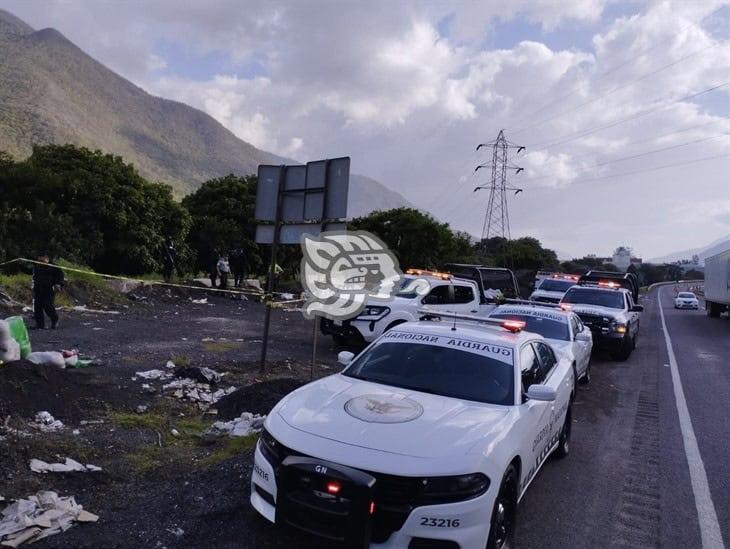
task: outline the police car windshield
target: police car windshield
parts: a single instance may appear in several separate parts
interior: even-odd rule
[[[405,276],[401,279],[400,290],[396,293],[396,297],[404,298],[409,299],[413,299],[417,297],[417,294],[414,292],[407,292],[401,291],[405,288],[414,280],[416,279],[416,277],[410,276]]]
[[[504,405],[514,405],[514,369],[511,349],[489,345],[498,356],[501,350],[508,354],[500,356],[507,362],[478,353],[426,343],[406,341],[385,341],[370,348],[342,373],[346,376],[391,386],[477,402]],[[461,342],[454,338],[443,337],[444,342]],[[467,342],[474,345],[489,346],[475,342]],[[394,336],[400,335],[391,331]],[[415,334],[401,334],[411,336]]]
[[[561,292],[565,292],[576,283],[570,280],[546,279],[539,285],[539,290]]]
[[[696,298],[695,294],[687,292],[680,292],[678,295],[679,298],[692,299]]]
[[[489,317],[492,318],[515,320],[522,321],[526,323],[524,331],[536,333],[547,339],[570,341],[570,335],[567,320],[566,322],[526,314],[494,314]]]
[[[611,290],[610,291],[587,288],[572,288],[564,296],[562,302],[565,303],[593,305],[610,308],[619,309],[624,309],[624,298],[622,292]]]

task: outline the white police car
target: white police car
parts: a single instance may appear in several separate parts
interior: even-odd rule
[[[693,292],[679,292],[676,297],[674,305],[675,309],[699,309],[699,302],[696,296]]]
[[[490,318],[521,321],[526,323],[524,330],[542,335],[558,354],[568,359],[575,369],[575,377],[583,383],[590,383],[591,354],[593,346],[593,339],[590,330],[584,326],[577,314],[569,311],[564,311],[556,306],[552,307],[539,304],[527,304],[508,304],[499,306],[489,314]]]
[[[481,302],[477,283],[472,280],[456,277],[447,273],[417,269],[408,269],[402,280],[402,289],[390,302],[376,301],[367,302],[365,308],[357,317],[347,320],[333,320],[325,318],[321,319],[320,328],[323,333],[333,336],[338,343],[370,343],[387,331],[403,323],[420,319],[419,309],[426,307],[433,311],[482,316],[486,316],[496,305]],[[416,280],[428,287],[424,295],[410,289]]]
[[[520,330],[523,323],[440,314],[443,320],[406,323],[390,330],[353,359],[352,353],[342,352],[338,359],[348,365],[343,372],[318,380],[291,393],[277,404],[267,418],[264,431],[256,447],[250,498],[253,507],[269,521],[342,543],[345,547],[418,548],[434,547],[499,548],[508,546],[514,535],[517,503],[549,454],[568,455],[571,426],[571,405],[575,382],[570,361],[558,357],[540,335]]]

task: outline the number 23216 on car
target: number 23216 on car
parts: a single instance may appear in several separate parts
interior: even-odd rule
[[[454,320],[409,322],[385,333],[354,359],[351,353],[340,353],[340,361],[347,365],[343,371],[300,388],[282,399],[269,414],[255,452],[251,497],[252,506],[268,520],[353,547],[414,548],[425,547],[496,548],[508,546],[514,534],[517,503],[550,453],[566,456],[569,449],[572,398],[575,382],[570,362],[557,356],[541,336],[520,330],[522,324],[512,321],[482,320],[478,323]]]

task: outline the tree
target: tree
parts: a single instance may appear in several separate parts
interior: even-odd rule
[[[133,165],[124,163],[120,157],[69,145],[48,145],[34,148],[31,156],[25,162],[15,163],[0,172],[0,209],[8,225],[0,249],[9,257],[34,255],[44,252],[88,265],[100,272],[138,274],[159,270],[162,247],[166,236],[176,242],[182,260],[188,255],[184,242],[189,225],[189,214],[173,199],[170,187],[147,181],[137,173]]]
[[[495,266],[509,267],[515,270],[521,270],[536,271],[540,269],[559,269],[559,263],[555,252],[542,247],[540,241],[532,237],[526,237],[510,240],[500,237],[494,237],[481,242],[480,253],[484,259],[483,263],[491,264]]]
[[[404,207],[390,210],[373,212],[366,216],[354,219],[348,225],[348,230],[362,230],[370,232],[382,239],[398,258],[402,269],[411,267],[426,268],[436,268],[450,261],[462,261],[475,255],[470,237],[464,233],[453,232],[448,224],[439,222],[429,215],[415,209]]]
[[[686,271],[684,275],[684,279],[689,280],[704,280],[704,272],[695,269],[691,269]]]
[[[187,242],[196,254],[196,265],[199,270],[207,271],[216,251],[226,252],[234,248],[243,248],[247,253],[250,268],[255,271],[261,269],[263,264],[262,257],[268,258],[255,243],[256,224],[254,216],[257,180],[256,176],[239,177],[232,175],[207,181],[196,191],[183,199],[182,204],[191,215],[192,223]]]

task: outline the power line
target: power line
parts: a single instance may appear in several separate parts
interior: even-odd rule
[[[554,147],[558,145],[564,144],[593,133],[614,127],[627,122],[653,113],[668,107],[674,104],[706,94],[728,85],[730,81],[719,84],[698,92],[687,95],[675,100],[670,101],[633,114],[633,115],[620,119],[610,123],[569,134],[558,140],[553,142],[549,141],[532,145],[528,145],[529,150],[525,156],[536,152]]]
[[[698,139],[653,150],[624,157],[612,159],[589,166],[582,169],[584,171],[612,164],[642,157],[687,146],[720,138],[730,136],[729,132]],[[552,175],[543,175],[526,178],[524,181],[531,181],[550,178]]]
[[[715,42],[705,47],[691,53],[675,61],[613,88],[586,101],[568,109],[561,111],[511,133],[518,134],[548,122],[558,117],[575,111],[602,99],[618,91],[674,66],[692,57],[709,49],[717,47],[722,42]]]
[[[593,82],[601,81],[607,76],[628,65],[636,63],[637,58],[641,57],[663,45],[688,29],[695,25],[700,25],[706,19],[717,13],[722,8],[717,9],[695,22],[690,23],[681,28],[680,30],[664,39],[654,45],[635,54],[608,70],[600,74]],[[521,117],[518,121],[533,119],[537,115],[554,105],[562,102],[576,94],[578,90],[574,90],[569,93],[561,96],[549,102],[527,116]]]
[[[706,122],[685,128],[646,138],[629,142],[622,145],[625,147],[655,141],[667,137],[711,125],[717,124],[725,120],[711,120],[713,121]],[[593,150],[579,155],[571,155],[571,160],[582,158],[596,154]]]
[[[606,175],[592,178],[584,179],[571,183],[571,185],[579,184],[613,178],[629,176],[671,168],[694,164],[696,163],[713,160],[726,157],[730,157],[730,153],[725,153],[716,155],[670,164],[657,166],[645,169]]]

